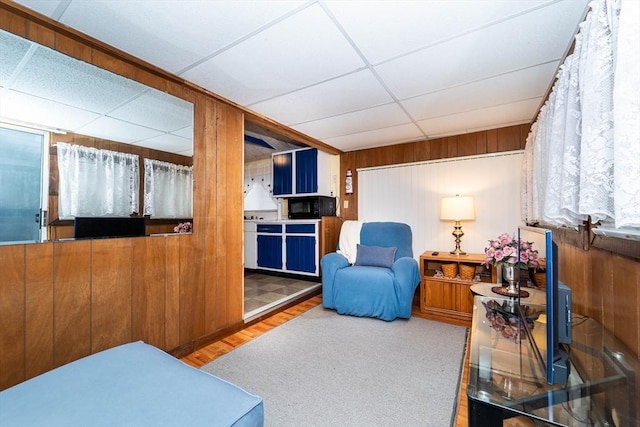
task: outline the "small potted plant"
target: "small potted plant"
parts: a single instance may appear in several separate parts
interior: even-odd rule
[[[188,233],[192,232],[192,223],[190,222],[183,222],[185,223],[180,223],[175,227],[174,228],[174,232],[177,233]]]
[[[520,242],[511,235],[507,233],[503,233],[494,240],[489,240],[489,246],[484,249],[486,258],[483,264],[489,267],[494,264],[498,268],[502,268],[502,274],[509,284],[507,292],[513,294],[517,294],[517,290],[515,284],[515,270],[519,268],[533,268],[534,270],[539,268],[538,251],[533,249],[533,243],[521,240]]]

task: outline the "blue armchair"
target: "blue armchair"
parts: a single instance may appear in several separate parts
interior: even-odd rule
[[[372,222],[361,224],[356,262],[352,266],[345,256],[336,252],[327,254],[321,258],[323,304],[325,308],[336,309],[338,313],[364,317],[375,317],[388,321],[399,318],[410,318],[414,294],[420,279],[418,263],[413,257],[412,246],[412,233],[410,227],[406,224],[391,222]]]

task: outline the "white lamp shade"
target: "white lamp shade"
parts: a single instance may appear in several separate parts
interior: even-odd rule
[[[441,203],[440,220],[451,220],[455,221],[474,220],[475,218],[475,211],[473,198],[469,196],[465,197],[457,196],[449,197],[442,198]]]

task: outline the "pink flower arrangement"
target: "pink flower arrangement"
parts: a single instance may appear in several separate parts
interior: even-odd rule
[[[503,233],[495,240],[490,240],[489,245],[485,250],[486,259],[483,263],[488,267],[492,264],[499,266],[503,264],[516,265],[522,268],[528,267],[538,269],[539,265],[538,258],[538,251],[532,248],[533,242],[519,241],[507,233]]]
[[[179,233],[188,233],[192,231],[192,223],[190,222],[179,223],[175,228],[174,226],[174,232]]]

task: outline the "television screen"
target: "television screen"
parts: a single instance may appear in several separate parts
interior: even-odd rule
[[[78,239],[89,238],[129,237],[146,236],[146,223],[144,217],[76,217],[74,221],[74,238]]]
[[[518,230],[518,238],[520,242],[528,242],[532,244],[532,249],[537,250],[540,263],[540,268],[536,270],[531,269],[525,274],[521,274],[518,281],[519,289],[525,284],[525,280],[530,281],[532,285],[545,289],[546,313],[546,327],[545,342],[533,342],[545,368],[548,384],[566,384],[569,375],[568,354],[561,344],[571,344],[571,292],[569,288],[558,280],[558,249],[553,240],[552,230],[538,227],[521,226]]]

